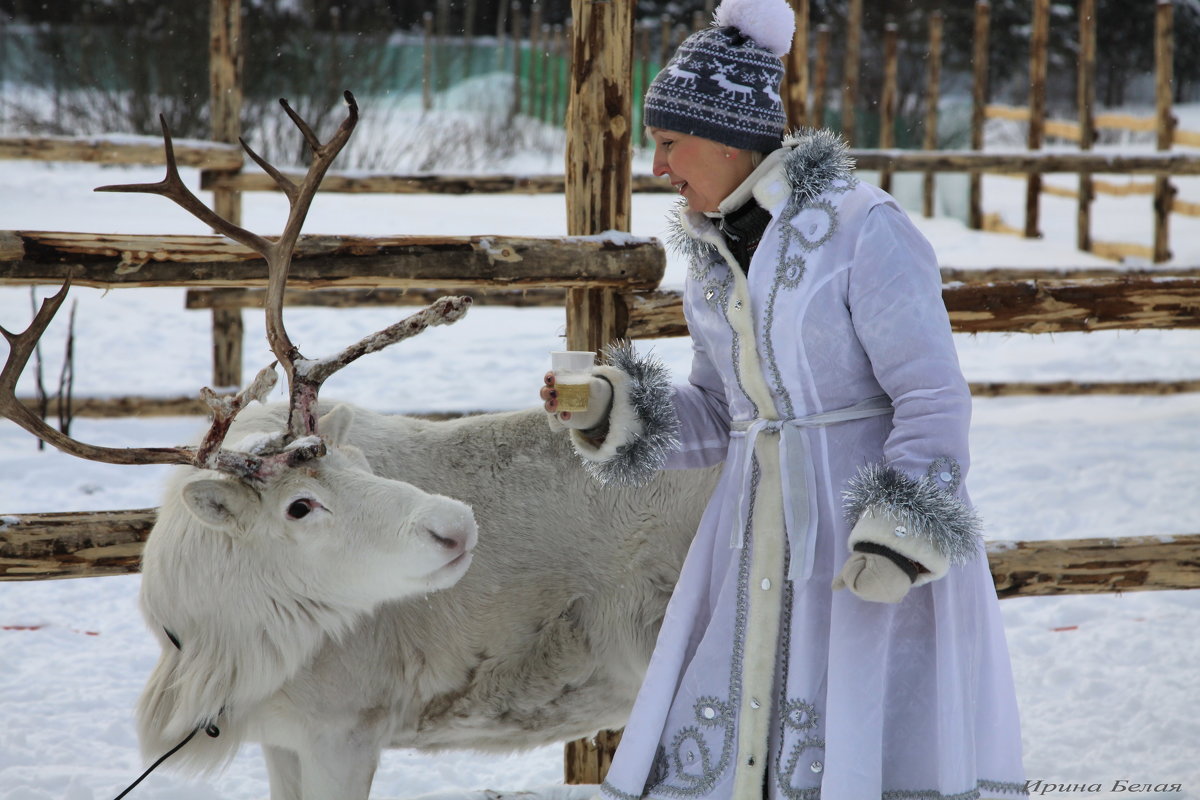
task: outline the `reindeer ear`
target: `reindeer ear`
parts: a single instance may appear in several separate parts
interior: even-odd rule
[[[339,404],[318,420],[317,429],[320,433],[330,444],[337,445],[348,440],[349,431],[355,417],[354,408],[346,404]]]
[[[183,487],[182,496],[186,507],[201,523],[214,528],[227,529],[234,528],[238,520],[252,510],[257,503],[258,497],[252,489],[245,485],[231,480],[203,479],[190,482]]]
[[[347,458],[352,464],[363,471],[373,474],[376,474],[365,454],[359,447],[347,444],[337,446],[337,451]]]

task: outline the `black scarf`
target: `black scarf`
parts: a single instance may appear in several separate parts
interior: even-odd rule
[[[771,218],[770,213],[761,207],[753,197],[737,209],[726,213],[717,225],[731,252],[744,272],[748,273],[750,260]]]

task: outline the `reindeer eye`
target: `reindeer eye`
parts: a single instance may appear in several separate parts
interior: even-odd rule
[[[286,512],[288,519],[298,520],[303,518],[309,514],[314,508],[314,502],[309,499],[296,499],[288,507]]]

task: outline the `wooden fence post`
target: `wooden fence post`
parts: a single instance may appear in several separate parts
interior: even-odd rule
[[[563,124],[565,115],[561,102],[563,95],[564,28],[564,26],[556,23],[553,28],[552,74],[551,87],[550,120],[553,124]]]
[[[1095,19],[1095,0],[1080,0],[1078,13],[1080,28],[1077,101],[1080,131],[1080,148],[1085,151],[1092,149],[1095,137],[1095,79],[1097,39]],[[1081,172],[1079,176],[1079,188],[1077,230],[1077,248],[1083,251],[1092,251],[1092,245],[1090,230],[1091,207],[1094,197],[1094,181],[1091,172]]]
[[[243,97],[241,79],[241,0],[212,0],[210,7],[210,46],[209,63],[211,134],[214,141],[236,144],[241,133],[240,118]],[[214,308],[212,312],[213,332],[213,387],[235,387],[241,384],[243,349],[243,327],[241,311],[237,309]],[[241,192],[235,189],[219,189],[213,191],[215,212],[236,225],[241,223]]]
[[[983,151],[983,139],[988,88],[988,47],[990,16],[990,6],[988,0],[978,0],[975,5],[975,16],[973,50],[973,81],[971,135],[971,150]],[[983,228],[982,196],[982,173],[976,169],[969,172],[969,205],[968,228],[979,230]]]
[[[1157,127],[1157,150],[1171,150],[1174,133],[1175,121],[1172,109],[1173,57],[1173,5],[1171,0],[1158,0],[1156,7],[1155,42],[1155,87]],[[1169,219],[1175,190],[1168,174],[1156,177],[1154,202],[1155,220],[1154,250],[1153,259],[1156,263],[1171,259],[1169,245]]]
[[[432,100],[434,77],[433,53],[434,47],[434,17],[433,12],[425,11],[422,16],[423,26],[423,56],[422,107],[424,111],[432,110],[433,104]]]
[[[530,7],[529,57],[529,66],[527,78],[527,113],[530,117],[538,118],[540,91],[541,60],[540,55],[543,46],[542,39],[542,8],[541,3],[535,0]]]
[[[940,90],[940,79],[943,44],[943,13],[939,10],[932,13],[929,22],[929,59],[924,126],[923,147],[927,150],[936,150],[938,146],[938,133]],[[925,217],[933,217],[935,208],[936,178],[934,171],[926,171],[923,181],[923,213]]]
[[[863,0],[849,0],[846,24],[842,103],[842,134],[852,147],[855,143],[855,107],[858,99],[860,76]]]
[[[814,77],[812,119],[810,124],[814,127],[820,128],[825,126],[829,55],[831,39],[831,28],[826,24],[819,24],[816,28],[816,37],[815,72]]]
[[[565,167],[567,226],[569,235],[589,235],[611,230],[630,230],[632,131],[631,95],[634,0],[613,0],[603,3],[572,0],[573,27]],[[627,331],[623,300],[611,289],[569,289],[567,301],[567,349],[598,350]],[[565,782],[569,784],[601,783],[607,770],[618,734],[600,732],[594,742],[585,739],[567,743],[564,756]]]
[[[511,7],[511,31],[513,51],[512,71],[513,75],[513,92],[510,116],[514,118],[521,114],[522,93],[521,76],[522,50],[521,42],[523,22],[520,2],[512,2]]]
[[[786,87],[785,99],[788,128],[794,130],[809,124],[808,113],[809,73],[808,47],[809,9],[809,0],[790,0],[795,13],[796,27],[791,50],[787,57],[785,73]]]
[[[1035,0],[1034,7],[1032,33],[1030,44],[1030,111],[1027,146],[1030,151],[1042,148],[1044,138],[1046,107],[1046,89],[1049,35],[1049,0]],[[1039,238],[1039,208],[1043,179],[1041,173],[1032,173],[1027,177],[1026,208],[1024,235],[1029,238]]]
[[[880,128],[879,133],[879,148],[886,150],[894,147],[895,120],[897,96],[898,46],[898,25],[894,22],[886,22],[884,32],[884,76],[879,111]],[[891,192],[893,170],[886,168],[880,171],[880,187],[886,192]]]

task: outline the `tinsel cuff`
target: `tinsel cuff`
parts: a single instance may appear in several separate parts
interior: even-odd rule
[[[882,527],[876,522],[886,520],[893,522],[884,542],[873,536],[861,537],[889,547],[936,571],[934,566],[925,562],[929,555],[936,554],[950,564],[966,563],[978,555],[981,547],[981,522],[975,511],[956,495],[935,484],[929,477],[913,478],[892,467],[875,464],[863,467],[849,483],[843,494],[847,522],[859,532]],[[908,554],[927,553],[926,560]]]
[[[638,357],[628,342],[618,342],[607,347],[604,352],[608,364],[594,368],[594,374],[609,380],[614,390],[607,434],[599,444],[575,430],[571,431],[572,442],[588,473],[605,485],[636,486],[645,484],[664,466],[669,455],[679,447],[680,424],[672,401],[673,393],[668,369],[653,356]]]

